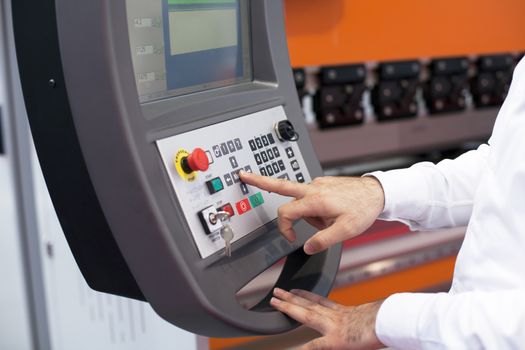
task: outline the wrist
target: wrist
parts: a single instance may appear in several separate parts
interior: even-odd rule
[[[361,178],[361,180],[366,190],[368,198],[372,202],[375,209],[377,215],[380,215],[383,211],[385,207],[385,195],[383,187],[381,183],[375,176],[371,175],[366,175]]]

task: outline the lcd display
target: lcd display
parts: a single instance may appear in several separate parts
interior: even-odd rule
[[[251,51],[248,2],[244,0],[127,0],[127,8],[131,50],[137,87],[141,102],[145,102],[227,86],[252,80],[251,65]]]

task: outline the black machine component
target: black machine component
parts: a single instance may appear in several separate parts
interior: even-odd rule
[[[304,69],[302,68],[297,68],[293,69],[293,74],[295,83],[300,101],[302,103],[303,98],[308,94],[306,90],[306,73]]]
[[[494,106],[498,106],[502,104],[506,97],[510,87],[514,66],[514,59],[512,55],[508,54],[502,55],[482,56],[476,61],[477,71],[477,75],[471,79],[471,90],[475,106],[479,108]]]
[[[277,137],[282,141],[290,141],[294,142],[298,140],[299,139],[299,135],[295,130],[294,126],[291,122],[287,120],[282,120],[284,121],[280,121],[275,125],[275,129]]]
[[[437,59],[432,61],[430,65],[430,72],[431,76],[425,85],[425,98],[428,110],[430,114],[436,114],[462,110],[466,108],[465,92],[468,88],[469,70],[470,63],[468,57],[456,57],[458,58]]]
[[[321,128],[326,128],[350,125],[360,124],[364,121],[363,96],[367,89],[366,84],[366,67],[363,65],[348,65],[350,66],[326,67],[322,68],[320,74],[320,86],[314,98],[314,110],[317,116],[318,123]]]
[[[405,118],[416,117],[418,110],[416,96],[420,81],[421,64],[417,61],[398,61],[396,62],[390,62],[381,64],[378,69],[378,81],[372,93],[372,101],[378,121],[385,121]]]

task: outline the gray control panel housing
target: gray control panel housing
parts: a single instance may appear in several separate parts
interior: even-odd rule
[[[236,299],[236,293],[250,281],[280,259],[288,257],[276,285],[283,288],[301,288],[326,296],[330,290],[339,266],[341,247],[337,246],[311,257],[302,253],[302,245],[316,231],[302,220],[296,223],[297,240],[291,244],[281,236],[272,215],[258,222],[250,232],[239,231],[239,239],[233,243],[233,255],[229,258],[212,249],[207,254],[196,242],[195,235],[200,234],[187,217],[196,213],[185,212],[183,194],[179,191],[162,156],[162,144],[171,138],[202,130],[201,143],[212,126],[278,108],[293,123],[300,138],[293,146],[299,156],[300,166],[308,181],[322,174],[305,126],[290,67],[285,32],[282,0],[244,0],[249,6],[251,28],[253,67],[253,81],[141,104],[137,91],[131,56],[125,0],[45,0],[41,6],[52,2],[57,31],[61,69],[47,72],[47,66],[40,67],[49,76],[49,83],[31,85],[29,72],[34,65],[23,65],[28,56],[18,54],[22,75],[28,77],[23,87],[30,118],[35,109],[31,104],[32,98],[42,90],[65,89],[74,127],[84,162],[101,209],[121,253],[144,297],[161,317],[181,328],[206,336],[227,337],[286,332],[298,324],[268,306],[268,297],[251,310],[243,308]],[[221,140],[244,139],[256,135],[261,129],[234,129],[221,134]],[[31,52],[31,45],[23,45],[36,37],[18,35],[17,42],[19,52]],[[95,250],[81,252],[77,245],[73,251],[77,259],[97,258]],[[85,210],[80,198],[68,205],[79,211]],[[23,19],[23,7],[21,1],[15,17],[20,24]],[[33,135],[44,126],[32,119]],[[259,125],[270,128],[274,120],[263,121],[263,116]],[[73,223],[66,219],[61,222],[66,232]],[[269,199],[273,211],[281,200]],[[44,165],[47,182],[53,177]],[[39,153],[41,164],[49,161]],[[39,140],[36,149],[46,146]],[[193,143],[179,146],[191,148]]]

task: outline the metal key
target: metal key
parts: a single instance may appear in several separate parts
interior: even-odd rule
[[[234,234],[233,230],[229,224],[225,224],[222,229],[221,228],[220,234],[225,243],[225,254],[227,257],[231,257],[231,244],[234,238]]]
[[[224,211],[220,211],[215,214],[217,219],[221,221],[223,224],[223,226],[220,231],[220,234],[225,243],[225,254],[227,257],[231,257],[231,244],[234,238],[234,234],[233,230],[229,224],[230,218],[230,214]]]

